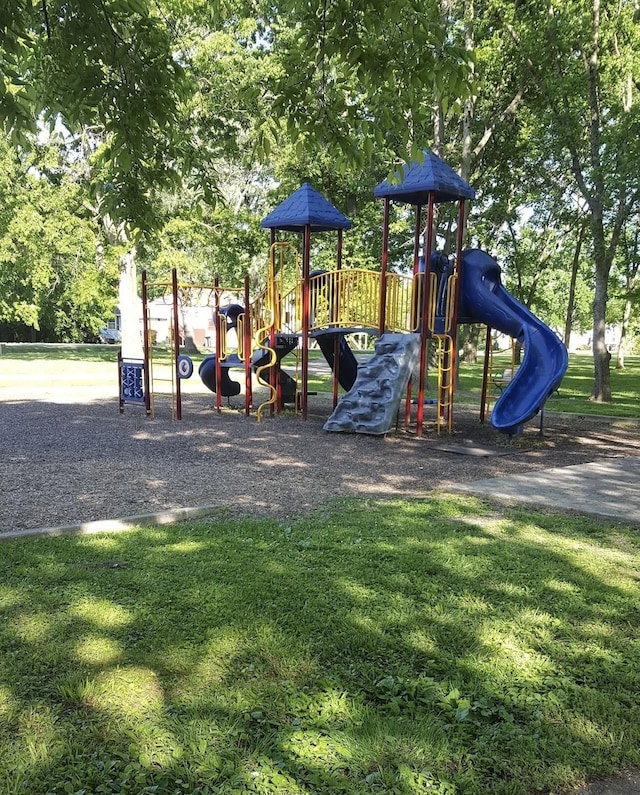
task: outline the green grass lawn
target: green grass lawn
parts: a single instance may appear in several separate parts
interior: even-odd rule
[[[550,397],[546,405],[547,410],[590,415],[603,415],[640,419],[640,356],[626,357],[624,370],[611,369],[612,402],[605,404],[591,402],[590,397],[593,380],[593,366],[591,354],[575,353],[570,356],[568,369],[558,392]],[[39,362],[39,376],[48,381],[53,373],[61,380],[64,376],[65,361],[69,365],[71,384],[83,375],[73,368],[84,362],[92,367],[92,377],[115,381],[117,377],[116,365],[117,347],[102,345],[73,346],[9,345],[4,348],[5,352],[0,358],[0,370],[5,381],[13,376],[21,378],[27,375],[33,362]],[[461,363],[455,397],[457,403],[479,404],[482,384],[482,356],[475,365]],[[309,374],[309,387],[310,391],[327,392],[332,391],[332,377]],[[169,367],[172,355],[166,348],[154,349],[155,367]],[[495,370],[510,366],[509,356],[495,356]],[[203,352],[194,357],[195,370],[194,381],[198,380],[197,367],[207,353]],[[310,350],[310,361],[324,361],[320,350]],[[435,392],[436,378],[432,372],[429,377],[429,393]],[[295,369],[295,357],[289,355],[284,363]]]
[[[454,795],[559,793],[577,784],[640,763],[640,577],[638,532],[618,525],[516,509],[501,510],[473,499],[433,499],[428,502],[351,502],[290,525],[225,519],[101,536],[21,540],[0,546],[0,795],[147,795],[254,793],[354,795],[435,793]],[[8,346],[0,358],[2,378],[102,377],[113,380],[116,348],[103,346],[63,349]],[[556,403],[587,414],[590,357],[573,357]],[[630,359],[624,372],[611,371],[616,399],[606,410],[637,418],[640,360]],[[460,393],[479,401],[481,366],[464,366]]]
[[[111,392],[117,385],[117,357],[119,346],[109,345],[55,345],[23,344],[16,345],[4,343],[4,352],[0,357],[0,387],[27,382],[35,389],[58,384],[73,387],[102,384],[108,385]],[[164,382],[164,386],[156,384],[160,391],[171,390],[171,373],[173,366],[173,353],[167,347],[155,347],[152,352],[153,373]],[[194,376],[182,382],[182,388],[186,391],[206,391],[197,374],[198,368],[203,359],[212,352],[204,350],[191,357],[194,363]],[[308,381],[310,391],[331,392],[333,383],[330,377],[310,374]],[[310,354],[310,361],[325,361],[320,350],[312,350]],[[295,356],[289,355],[285,360],[285,364],[294,371],[296,367]],[[243,381],[243,376],[238,368],[233,375],[234,380]]]
[[[213,521],[109,535],[27,540],[2,544],[0,567],[0,794],[159,793],[395,794],[516,795],[553,792],[640,762],[640,599],[637,530],[517,509],[501,511],[472,499],[434,499],[428,502],[346,503],[323,515],[285,526],[271,521]]]
[[[1,343],[3,352],[1,361],[40,362],[44,361],[69,362],[116,363],[119,346],[111,345],[87,344],[32,344],[22,343],[18,344],[6,343]]]
[[[636,356],[625,358],[625,369],[617,370],[612,365],[611,374],[612,402],[604,404],[591,401],[590,396],[593,384],[593,360],[590,353],[572,353],[569,358],[569,366],[558,391],[549,398],[546,405],[546,410],[590,415],[605,415],[625,418],[640,418],[640,357]],[[475,365],[461,364],[459,387],[456,393],[456,399],[462,401],[479,402],[481,393],[482,377],[482,357]],[[510,357],[502,355],[494,358],[494,366],[497,372],[511,366]]]
[[[604,405],[592,402],[589,397],[593,382],[593,372],[592,355],[577,353],[570,356],[569,367],[564,377],[558,393],[550,398],[548,408],[553,410],[586,414],[607,414],[613,416],[640,418],[640,356],[625,358],[625,368],[621,370],[611,368],[612,403]]]

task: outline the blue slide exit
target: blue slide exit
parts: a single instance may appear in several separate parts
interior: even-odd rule
[[[337,335],[338,341],[338,380],[343,389],[348,392],[353,386],[355,382],[358,370],[358,363],[354,354],[348,344],[344,333],[333,332],[319,333],[315,332],[313,336],[316,340],[327,362],[335,374],[336,369],[335,354],[335,341]]]
[[[220,390],[220,394],[226,397],[238,395],[241,390],[241,384],[230,378],[229,370],[233,367],[241,369],[244,365],[236,354],[232,354],[222,361],[220,371],[220,384],[217,383],[216,374],[216,354],[211,354],[202,361],[198,371],[203,384],[214,393]],[[226,323],[227,331],[237,328],[238,318],[244,311],[244,307],[239,304],[232,304],[227,307],[220,309],[221,322]]]
[[[492,425],[499,430],[512,435],[520,432],[524,423],[531,419],[543,407],[546,400],[558,387],[568,367],[568,353],[563,343],[552,330],[516,299],[502,286],[500,278],[500,266],[490,255],[480,249],[470,249],[463,252],[459,323],[481,322],[516,339],[524,345],[523,360],[513,379],[504,390],[495,404],[491,416]]]

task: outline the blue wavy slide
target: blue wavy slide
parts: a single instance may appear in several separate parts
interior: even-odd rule
[[[500,278],[500,266],[490,255],[479,249],[470,249],[463,252],[459,323],[470,323],[479,322],[517,339],[524,345],[523,359],[513,378],[494,405],[491,417],[492,425],[497,429],[512,436],[522,431],[522,426],[542,409],[546,400],[558,387],[568,367],[568,353],[563,343],[552,330],[516,299],[502,286]]]

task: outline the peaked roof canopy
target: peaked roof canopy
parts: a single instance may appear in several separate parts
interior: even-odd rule
[[[351,225],[350,221],[306,181],[302,186],[286,199],[261,221],[261,227],[266,228],[302,232],[306,226],[310,226],[313,232],[350,229]]]
[[[428,149],[424,149],[424,163],[413,162],[408,166],[403,166],[403,176],[397,182],[385,180],[375,188],[374,195],[378,198],[384,198],[388,197],[393,200],[413,204],[426,204],[430,193],[434,193],[434,202],[450,202],[462,199],[475,199],[475,191],[444,161]]]

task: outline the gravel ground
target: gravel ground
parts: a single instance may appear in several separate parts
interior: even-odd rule
[[[477,408],[454,407],[454,433],[437,435],[431,408],[426,411],[425,434],[419,439],[403,429],[386,437],[324,433],[321,426],[331,410],[326,396],[310,397],[308,421],[289,415],[267,417],[260,423],[243,415],[240,398],[236,407],[216,413],[213,394],[185,396],[182,422],[172,421],[169,402],[159,403],[156,418],[147,418],[138,406],[129,406],[119,415],[116,397],[105,399],[103,390],[66,391],[52,388],[39,392],[37,398],[0,389],[0,484],[0,533],[126,517],[182,507],[217,506],[227,515],[271,516],[283,520],[305,514],[343,496],[378,498],[423,497],[435,489],[446,489],[451,483],[640,454],[640,423],[545,413],[544,437],[540,438],[537,420],[510,444],[488,424],[480,425]]]

